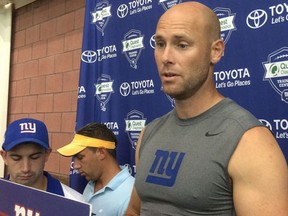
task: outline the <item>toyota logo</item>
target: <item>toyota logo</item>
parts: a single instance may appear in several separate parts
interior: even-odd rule
[[[268,16],[266,12],[267,11],[265,11],[261,9],[257,9],[251,12],[250,12],[246,19],[246,23],[250,28],[255,29],[262,27],[267,21]]]
[[[123,18],[126,17],[127,13],[128,15],[128,6],[126,4],[122,4],[118,7],[117,12],[117,14],[119,18]]]
[[[95,51],[91,50],[84,50],[86,51],[82,52],[81,59],[83,62],[88,63],[93,63],[97,61],[97,53]]]
[[[131,88],[129,84],[130,83],[125,82],[121,84],[120,89],[120,93],[121,95],[126,97],[127,96],[130,94]]]
[[[150,39],[150,45],[154,50],[155,48],[155,33]]]
[[[264,119],[259,119],[259,120],[261,123],[272,131],[272,125],[270,124],[271,123],[266,120]]]

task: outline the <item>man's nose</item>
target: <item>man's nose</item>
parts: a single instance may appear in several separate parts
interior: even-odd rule
[[[171,48],[168,46],[167,46],[163,49],[161,59],[162,63],[166,65],[166,64],[173,63],[173,54]]]
[[[22,162],[22,170],[24,173],[28,173],[31,169],[31,164],[30,160],[26,159],[25,158]]]
[[[74,158],[74,164],[73,165],[74,169],[78,169],[77,170],[81,168],[81,166],[77,158]]]

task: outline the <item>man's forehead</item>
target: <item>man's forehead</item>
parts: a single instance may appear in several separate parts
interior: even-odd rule
[[[84,149],[75,155],[73,156],[76,157],[81,157],[86,155],[89,149],[87,148]]]
[[[31,142],[27,142],[19,144],[13,148],[9,151],[7,152],[14,152],[25,151],[23,150],[28,151],[43,151],[41,150],[45,151],[45,149],[41,146],[38,144]]]

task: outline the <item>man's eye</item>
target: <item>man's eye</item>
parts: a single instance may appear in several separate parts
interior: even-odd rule
[[[30,154],[30,158],[33,160],[36,160],[40,158],[44,153],[39,153],[41,152],[35,154],[31,155]]]
[[[83,156],[77,155],[76,157],[80,162],[83,158]]]
[[[162,42],[156,42],[156,46],[160,48],[164,47],[164,43]]]
[[[179,48],[184,49],[188,47],[188,45],[186,44],[178,44],[178,46]]]
[[[17,161],[21,160],[21,157],[17,156],[11,156],[11,159],[15,161]]]

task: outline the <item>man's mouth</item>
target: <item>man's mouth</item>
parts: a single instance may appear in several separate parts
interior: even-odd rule
[[[30,180],[32,177],[32,175],[26,175],[24,176],[19,176],[18,179],[24,181]]]
[[[167,77],[172,77],[176,76],[176,74],[171,72],[164,73],[164,76]]]

